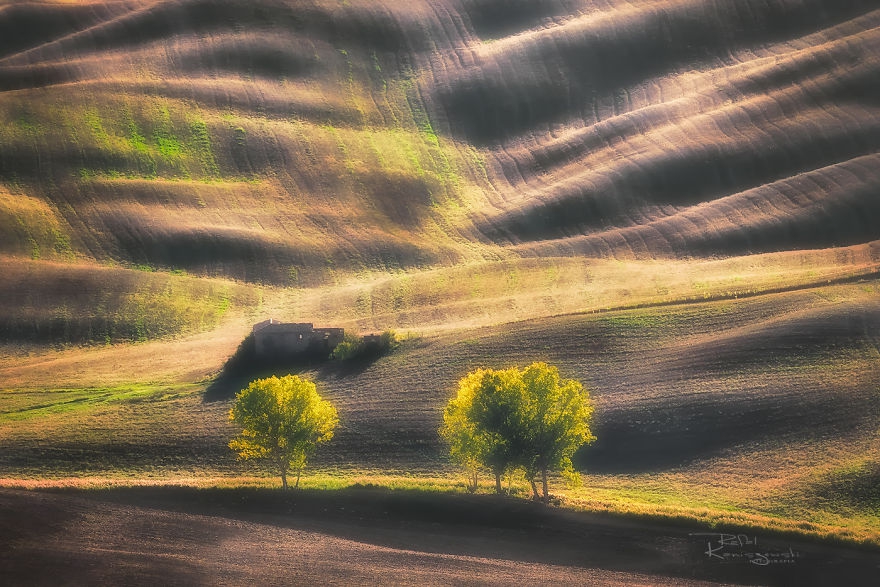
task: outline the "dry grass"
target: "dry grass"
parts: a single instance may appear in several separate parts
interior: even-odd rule
[[[29,256],[33,259],[46,259],[69,258],[72,254],[69,235],[64,232],[56,214],[47,203],[39,199],[7,191],[0,189],[0,250],[7,251],[11,254]]]
[[[508,259],[504,261],[475,263],[449,268],[387,276],[368,274],[337,286],[297,292],[287,307],[288,316],[352,325],[363,330],[395,328],[425,333],[497,324],[568,313],[604,311],[613,308],[639,307],[702,300],[745,297],[771,291],[791,289],[873,274],[880,268],[876,244],[841,249],[781,253],[720,260],[693,260],[615,261],[575,258]]]
[[[197,279],[181,274],[155,273],[148,267],[137,270],[115,268],[93,264],[45,262],[0,256],[0,270],[4,275],[0,296],[7,302],[0,310],[0,340],[7,344],[69,345],[74,344],[110,344],[122,341],[141,342],[215,329],[232,307],[254,307],[259,299],[256,291],[226,280]]]
[[[256,291],[223,281],[202,283],[188,277],[156,273],[67,266],[33,266],[44,279],[31,282],[30,292],[43,302],[37,309],[50,318],[58,307],[67,307],[71,317],[89,315],[94,297],[83,297],[81,307],[56,287],[57,300],[47,296],[61,276],[82,273],[91,278],[92,287],[107,288],[107,276],[124,276],[132,285],[118,294],[131,296],[144,289],[155,292],[150,298],[157,308],[151,319],[168,321],[168,333],[215,329],[166,342],[150,342],[134,347],[120,346],[56,351],[31,347],[28,357],[9,345],[0,362],[8,387],[39,387],[60,380],[69,385],[99,386],[142,381],[192,381],[217,373],[255,322],[267,316],[288,320],[340,326],[363,332],[393,328],[417,337],[571,313],[606,311],[610,309],[647,307],[714,299],[732,299],[872,274],[878,268],[873,245],[845,249],[782,253],[723,260],[663,261],[614,261],[556,258],[479,263],[446,269],[393,274],[371,273],[348,275],[338,272],[339,285],[298,289],[260,288]],[[184,289],[175,298],[163,298],[163,294],[174,282]],[[28,264],[9,260],[10,276],[21,272]],[[182,310],[189,303],[199,304],[196,314]],[[229,313],[220,313],[222,300],[229,300]],[[214,297],[209,306],[199,301],[205,295]],[[210,310],[207,319],[199,321],[197,317]],[[114,288],[127,283],[117,277]],[[29,288],[19,286],[19,292],[27,294]]]

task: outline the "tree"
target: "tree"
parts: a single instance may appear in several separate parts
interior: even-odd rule
[[[317,444],[331,439],[338,420],[337,411],[331,403],[321,398],[313,382],[293,375],[289,375],[279,378],[274,376],[266,379],[255,380],[237,394],[228,418],[243,428],[241,433],[229,443],[230,448],[238,453],[241,460],[259,459],[268,461],[281,475],[283,489],[287,489],[287,473],[292,469],[296,471],[296,488],[309,455],[313,452]]]
[[[525,395],[528,399],[526,411],[522,463],[532,487],[534,497],[539,498],[535,480],[537,473],[541,474],[544,501],[549,500],[548,473],[552,470],[566,472],[574,471],[571,458],[580,447],[595,440],[590,429],[593,410],[589,395],[579,381],[560,379],[558,369],[545,363],[534,363],[522,371],[522,380],[526,390]]]
[[[476,490],[478,470],[482,467],[490,469],[494,475],[496,492],[502,493],[501,476],[516,468],[522,468],[530,481],[535,499],[540,498],[535,480],[540,473],[544,499],[549,500],[548,475],[550,471],[573,471],[571,457],[579,447],[594,440],[589,427],[593,410],[588,393],[578,381],[560,379],[557,368],[543,363],[534,363],[522,370],[515,368],[500,370],[480,369],[469,374],[460,381],[457,396],[450,401],[445,410],[441,435],[449,444],[452,458],[464,466],[469,474],[469,489]]]
[[[522,386],[517,385],[517,369],[501,371],[480,369],[469,374],[460,381],[457,397],[450,401],[444,412],[444,424],[441,428],[441,436],[449,443],[451,457],[464,466],[469,476],[469,489],[476,491],[478,471],[481,466],[489,468],[495,477],[495,486],[498,493],[502,492],[501,477],[515,465],[518,449],[516,445],[517,430],[521,428],[520,418],[522,411]]]
[[[444,424],[441,428],[440,434],[449,445],[452,459],[462,465],[468,476],[467,490],[471,493],[477,491],[479,471],[483,464],[483,455],[485,451],[482,438],[478,432],[475,425],[467,416],[466,409],[462,403],[452,400],[444,411]]]

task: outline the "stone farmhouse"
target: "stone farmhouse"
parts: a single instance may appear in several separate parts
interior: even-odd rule
[[[343,341],[344,329],[340,328],[314,328],[312,323],[284,323],[270,318],[253,326],[253,331],[256,359],[276,359],[305,354],[329,354],[337,345]]]

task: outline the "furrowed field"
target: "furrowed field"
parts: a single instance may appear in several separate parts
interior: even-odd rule
[[[698,584],[702,581],[769,584],[862,584],[880,568],[880,120],[880,11],[872,2],[819,0],[622,2],[617,0],[345,0],[136,0],[117,2],[0,2],[0,533],[6,536],[0,566],[16,584],[47,584],[65,567],[73,583],[378,583],[411,571],[403,583]],[[523,365],[544,360],[587,386],[595,403],[594,443],[575,454],[581,484],[551,478],[552,504],[529,503],[529,485],[520,472],[503,479],[509,498],[495,498],[489,473],[473,497],[438,433],[444,408],[469,370]],[[284,494],[273,471],[236,460],[227,443],[237,431],[228,418],[234,395],[255,377],[290,372],[310,377],[339,411],[340,427],[309,461],[299,494]],[[270,317],[363,333],[394,330],[401,345],[374,360],[295,363],[273,369],[228,364],[255,324]],[[700,537],[715,532],[761,537],[778,564],[711,560]],[[292,543],[305,554],[292,568],[280,553]]]

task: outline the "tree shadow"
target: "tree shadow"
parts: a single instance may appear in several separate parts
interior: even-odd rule
[[[205,402],[223,401],[233,398],[237,392],[244,388],[255,379],[299,373],[318,368],[329,359],[326,352],[313,351],[303,352],[285,357],[257,357],[254,338],[252,332],[241,342],[233,355],[228,359],[220,373],[206,389],[204,396]]]
[[[256,379],[291,374],[298,374],[308,371],[315,372],[317,379],[340,379],[358,376],[368,369],[379,359],[390,351],[379,347],[367,347],[356,355],[345,359],[334,359],[324,350],[312,350],[282,357],[257,357],[253,334],[249,334],[240,344],[235,352],[224,365],[220,373],[208,386],[204,395],[204,402],[226,401],[233,398],[237,392],[247,387],[250,382]]]
[[[362,374],[377,362],[381,358],[392,351],[377,347],[367,347],[357,355],[343,360],[332,359],[323,363],[318,372],[320,378],[343,378],[354,377]]]

